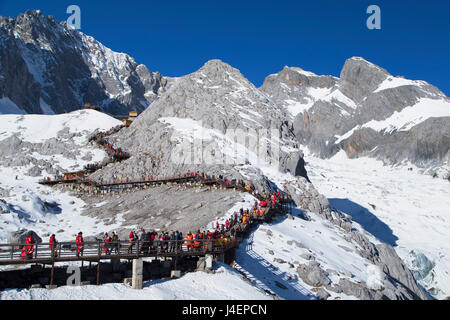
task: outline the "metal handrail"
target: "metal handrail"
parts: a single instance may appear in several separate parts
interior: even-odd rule
[[[216,239],[213,238],[209,239],[189,240],[185,239],[181,240],[166,240],[154,239],[153,241],[135,240],[131,244],[128,240],[113,241],[106,243],[102,241],[68,242],[29,244],[0,244],[0,261],[9,260],[21,260],[22,250],[26,247],[33,246],[33,259],[25,259],[30,261],[40,259],[56,259],[66,257],[78,257],[77,253],[78,245],[83,244],[83,253],[79,258],[98,256],[99,258],[110,257],[119,257],[123,256],[128,257],[133,256],[140,257],[189,253],[203,253],[223,251],[230,249],[234,239],[227,237],[226,238]]]

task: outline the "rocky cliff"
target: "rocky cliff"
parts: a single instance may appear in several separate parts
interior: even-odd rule
[[[142,111],[158,97],[158,93],[164,90],[166,81],[160,73],[150,72],[146,66],[137,64],[134,59],[123,53],[114,52],[91,37],[78,31],[67,28],[66,24],[55,21],[53,17],[44,15],[39,11],[29,11],[14,18],[0,18],[0,113],[14,113],[59,114],[83,108],[85,103],[100,106],[103,111],[114,114],[127,114],[130,110]]]
[[[188,170],[206,172],[238,179],[253,180],[264,189],[268,189],[269,184],[264,175],[265,168],[274,167],[280,171],[308,179],[303,160],[303,155],[299,149],[293,133],[285,121],[287,115],[264,94],[254,87],[238,70],[219,60],[210,60],[198,71],[175,80],[168,90],[144,112],[138,118],[130,127],[124,129],[111,140],[123,149],[131,152],[132,158],[124,162],[98,172],[94,177],[107,180],[119,175],[135,178],[149,175],[160,176],[182,173]]]
[[[424,169],[448,167],[449,161],[450,133],[448,123],[450,119],[450,100],[437,88],[423,81],[415,81],[393,76],[384,69],[358,57],[353,57],[346,61],[339,78],[317,75],[299,68],[285,67],[280,73],[268,76],[261,88],[273,101],[290,112],[290,122],[299,142],[309,148],[314,154],[326,158],[333,156],[340,150],[344,150],[349,157],[371,156],[381,160],[388,164],[398,164],[406,161]]]

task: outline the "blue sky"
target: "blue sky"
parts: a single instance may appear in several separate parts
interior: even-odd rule
[[[143,63],[152,71],[158,71],[167,76],[180,76],[196,71],[208,60],[218,58],[237,68],[258,87],[267,75],[278,72],[286,65],[299,67],[316,73],[338,76],[346,59],[355,56],[360,56],[386,69],[393,75],[402,75],[410,79],[428,81],[450,96],[450,32],[450,0],[407,1],[363,0],[255,1],[251,0],[207,1],[159,1],[114,1],[90,0],[54,1],[0,0],[0,15],[14,17],[28,9],[41,9],[45,15],[53,15],[61,22],[69,18],[65,8],[74,3],[81,8],[81,31],[92,36],[113,50],[130,54],[139,63]],[[381,30],[370,30],[366,28],[367,7],[374,4],[381,8]]]

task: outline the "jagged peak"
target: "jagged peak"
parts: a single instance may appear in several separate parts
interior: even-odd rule
[[[200,72],[204,71],[211,72],[225,71],[232,72],[240,72],[239,70],[233,67],[229,64],[219,59],[213,59],[208,61],[197,71]]]
[[[208,61],[198,70],[182,78],[194,80],[200,84],[204,84],[205,77],[210,85],[215,85],[215,83],[221,84],[224,81],[230,81],[234,82],[238,87],[243,85],[249,88],[254,86],[240,71],[239,69],[233,67],[229,64],[219,59],[213,59]]]
[[[289,71],[294,71],[303,75],[307,77],[317,77],[318,75],[312,72],[308,71],[305,70],[299,67],[294,67],[284,66],[282,72]]]
[[[28,21],[44,23],[49,22],[49,21],[54,22],[54,17],[45,15],[41,10],[28,10],[23,13],[19,13],[16,19],[15,19],[17,22]]]
[[[381,67],[363,58],[364,57],[353,56],[345,61],[344,66],[342,70],[343,71],[351,66],[353,66],[357,65],[363,67],[364,67],[368,70],[370,69],[374,69],[378,71],[387,75],[391,75],[388,71]],[[342,71],[341,73],[341,78],[342,76]]]

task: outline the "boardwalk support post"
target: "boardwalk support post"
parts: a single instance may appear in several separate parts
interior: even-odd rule
[[[96,285],[100,285],[100,258],[97,263],[97,274]]]
[[[133,259],[132,272],[132,288],[135,289],[142,289],[143,287],[143,262],[142,258],[137,258],[139,259]]]
[[[53,286],[54,278],[54,268],[55,270],[54,265],[54,260],[53,258],[52,265],[52,266],[50,278],[50,286]]]
[[[210,254],[206,254],[205,257],[205,269],[206,271],[210,271],[212,270],[213,262],[213,256]]]

